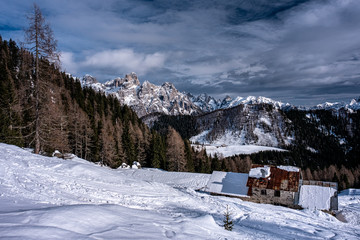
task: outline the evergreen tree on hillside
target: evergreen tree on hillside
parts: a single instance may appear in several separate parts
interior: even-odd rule
[[[20,130],[21,118],[19,114],[19,110],[20,108],[18,95],[15,86],[14,77],[18,60],[17,53],[18,55],[18,50],[16,46],[11,39],[9,43],[0,41],[0,140],[8,143],[18,145],[22,147],[23,143]]]
[[[224,213],[224,217],[223,221],[224,225],[223,226],[226,230],[231,231],[232,231],[234,224],[231,218],[231,213],[229,211],[228,204],[226,207],[226,211]]]
[[[156,131],[152,130],[151,135],[152,133],[152,138],[150,142],[149,151],[149,155],[148,153],[149,161],[147,162],[151,163],[150,167],[156,168],[167,169],[166,154],[166,150],[164,138],[159,134]]]
[[[186,167],[188,172],[194,172],[195,170],[193,159],[193,155],[191,145],[189,140],[186,140],[184,141],[185,145],[185,151],[186,163],[187,161]]]
[[[132,139],[130,130],[131,122],[127,121],[126,121],[125,124],[123,131],[122,138],[122,142],[124,149],[124,150],[126,157],[126,163],[130,165],[135,161],[137,160],[136,156],[136,152],[133,137]]]

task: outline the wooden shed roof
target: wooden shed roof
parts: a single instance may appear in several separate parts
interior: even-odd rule
[[[261,178],[263,177],[257,178],[249,176],[247,183],[247,187],[252,188],[270,189],[286,191],[297,192],[299,188],[300,176],[300,168],[298,172],[293,171],[289,171],[279,168],[275,166],[266,166],[270,168],[270,175],[267,177]],[[265,167],[262,165],[252,164],[252,168]]]

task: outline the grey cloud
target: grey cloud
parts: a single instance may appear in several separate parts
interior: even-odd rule
[[[243,95],[261,95],[294,103],[309,104],[327,97],[331,99],[356,97],[360,91],[359,83],[360,35],[358,24],[360,20],[360,2],[356,0],[281,0],[277,1],[259,0],[254,1],[242,0],[214,1],[202,0],[195,1],[155,0],[120,0],[98,1],[94,0],[62,1],[52,1],[38,0],[37,2],[50,22],[59,41],[59,48],[64,52],[63,63],[67,70],[74,71],[79,75],[89,73],[104,81],[130,71],[138,72],[140,80],[148,80],[159,85],[166,81],[173,82],[178,89],[196,94],[206,92],[219,97]],[[0,0],[4,8],[0,10],[0,26],[5,26],[0,31],[5,38],[15,34],[20,39],[18,28],[26,26],[26,18],[18,15],[30,9],[32,3],[19,0],[8,1]],[[120,51],[125,49],[129,50],[128,55]],[[121,58],[127,56],[128,62]],[[160,57],[154,58],[157,53]]]

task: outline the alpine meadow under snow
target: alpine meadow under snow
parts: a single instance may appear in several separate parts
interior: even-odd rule
[[[347,223],[341,221],[329,214],[315,210],[296,210],[278,206],[245,202],[240,199],[214,196],[195,191],[205,187],[211,175],[207,174],[168,172],[156,169],[112,169],[94,164],[76,157],[66,160],[54,157],[46,157],[33,154],[28,150],[0,143],[0,235],[2,239],[162,239],[170,238],[181,239],[360,239],[360,199],[359,190],[353,189],[344,191],[339,197],[339,207],[343,217]],[[232,233],[222,227],[225,209],[228,204],[234,226]]]

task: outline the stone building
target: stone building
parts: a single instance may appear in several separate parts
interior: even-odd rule
[[[338,209],[337,183],[331,182],[316,181],[302,180],[301,171],[299,168],[291,166],[280,166],[258,165],[253,164],[248,174],[244,173],[235,173],[214,171],[209,180],[208,184],[203,190],[213,195],[219,195],[239,198],[246,201],[269,204],[280,205],[299,209],[304,208],[333,211]]]
[[[250,196],[249,201],[279,205],[282,205],[290,207],[297,207],[299,199],[299,191],[300,187],[301,173],[300,169],[296,167],[286,166],[278,166],[280,167],[272,166],[256,165],[252,165],[247,182],[248,191],[247,195]]]

